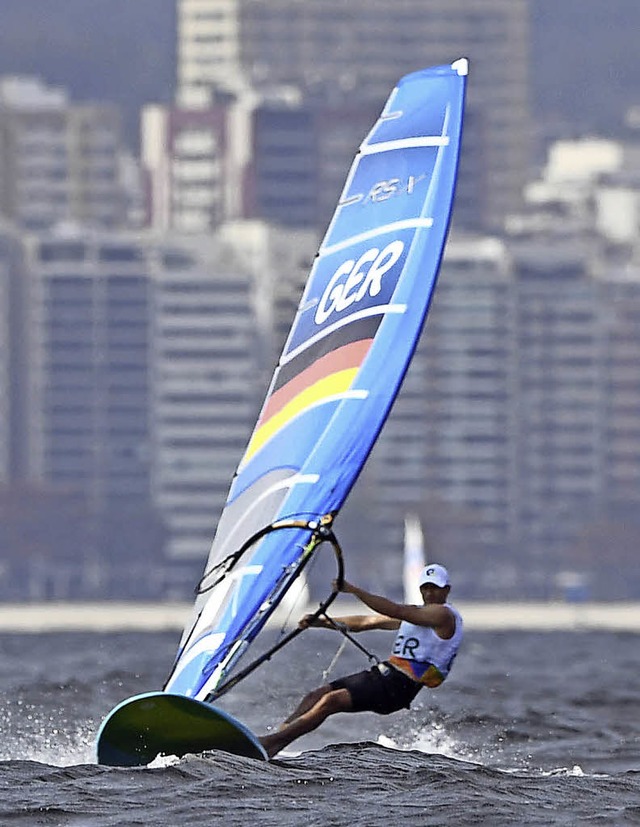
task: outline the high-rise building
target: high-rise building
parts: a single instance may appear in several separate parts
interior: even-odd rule
[[[242,187],[242,183],[233,174],[233,151],[229,135],[229,123],[232,111],[232,102],[228,97],[205,109],[187,109],[154,105],[147,106],[142,113],[141,134],[142,162],[148,178],[148,223],[155,231],[200,234],[213,230],[233,211],[232,193]]]
[[[427,555],[456,561],[459,572],[456,588],[462,593],[478,584],[487,561],[503,555],[519,537],[514,497],[515,393],[517,370],[515,293],[511,258],[504,244],[495,238],[453,237],[449,244],[426,326],[399,396],[372,456],[376,482],[381,541],[386,548],[401,549],[404,518],[409,512],[421,515]],[[391,557],[390,566],[397,568],[398,555]]]
[[[604,426],[598,452],[604,473],[600,491],[607,510],[612,514],[628,512],[633,508],[640,491],[640,377],[638,371],[638,358],[640,354],[640,268],[613,267],[598,287],[599,297],[607,312],[599,327],[604,352],[600,363],[601,395],[600,413]]]
[[[384,0],[325,0],[321,3],[300,0],[179,0],[178,58],[177,81],[179,101],[205,105],[216,86],[238,90],[288,84],[301,88],[306,94],[344,95],[352,102],[370,101],[379,109],[400,75],[434,64],[449,63],[463,55],[471,59],[467,114],[456,224],[467,229],[499,230],[506,215],[518,208],[530,161],[528,54],[529,50],[528,7],[526,0],[422,0],[400,0],[391,4]],[[363,135],[354,126],[352,146],[356,148]],[[332,122],[325,129],[336,129]]]
[[[71,105],[64,90],[45,86],[35,78],[6,77],[0,80],[0,214],[24,228],[37,231],[49,228],[61,222],[76,222],[104,229],[121,227],[125,221],[126,200],[119,176],[119,155],[121,146],[119,113],[113,106],[99,104]]]
[[[4,248],[4,238],[0,238],[0,484],[9,482],[11,475],[11,444],[12,436],[11,432],[12,410],[11,377],[11,329],[10,325],[11,311],[10,291],[11,287],[11,271],[10,262]]]
[[[0,226],[0,481],[11,484],[24,479],[26,471],[25,442],[27,384],[25,367],[27,358],[26,346],[28,329],[24,322],[25,294],[27,282],[25,274],[23,247],[16,227],[2,222]]]
[[[253,299],[255,316],[261,340],[260,368],[265,392],[288,335],[308,278],[319,243],[318,234],[310,230],[282,228],[263,221],[247,221],[227,222],[220,230],[220,237],[232,246],[239,263],[246,271],[254,274],[254,286]]]
[[[556,220],[554,230],[537,239],[523,235],[503,240],[451,237],[426,327],[400,395],[371,458],[367,480],[374,495],[380,550],[395,550],[384,574],[390,583],[396,582],[403,518],[409,510],[422,518],[427,555],[450,562],[459,573],[456,587],[460,594],[494,596],[515,595],[547,599],[572,588],[593,596],[638,596],[640,588],[633,561],[640,529],[637,514],[640,497],[640,380],[636,368],[640,354],[640,279],[637,266],[602,257],[594,269],[593,233],[577,233],[575,223]]]
[[[279,95],[273,94],[256,103],[251,120],[252,143],[246,179],[245,215],[289,227],[312,228],[319,232],[324,231],[328,225],[340,196],[347,173],[360,143],[377,119],[380,108],[377,102],[347,100],[333,96],[287,95],[285,89]]]
[[[147,244],[129,235],[75,230],[41,233],[27,238],[28,296],[23,323],[28,331],[25,371],[28,388],[26,426],[27,480],[34,490],[24,496],[37,516],[39,498],[48,512],[50,541],[43,559],[38,555],[28,579],[38,582],[41,596],[49,592],[48,583],[55,583],[55,596],[117,594],[124,596],[148,595],[153,581],[148,575],[149,561],[162,553],[162,527],[152,499],[155,456],[152,402],[154,374],[154,297],[149,276]],[[47,499],[74,497],[74,504],[61,504],[57,515],[54,504],[46,505]]]
[[[169,236],[159,245],[153,266],[156,300],[155,430],[157,463],[154,496],[168,528],[167,554],[170,559],[201,562],[207,555],[235,471],[251,435],[279,353],[291,323],[315,249],[315,238],[307,232],[286,231],[260,222],[237,221],[223,225],[215,235],[200,237]]]
[[[178,0],[177,13],[177,105],[187,108],[207,108],[211,102],[211,90],[219,87],[234,90],[244,87],[240,52],[242,44],[242,38],[239,0]]]
[[[235,470],[251,432],[259,408],[261,387],[258,381],[259,328],[256,324],[254,274],[243,266],[232,247],[217,237],[205,239],[169,239],[160,247],[154,265],[156,300],[156,356],[155,425],[157,437],[157,470],[154,495],[168,528],[167,556],[174,559],[205,560]]]
[[[145,246],[126,236],[92,236],[76,233],[68,236],[42,235],[33,238],[29,245],[30,291],[28,312],[31,331],[29,369],[31,375],[29,477],[60,487],[82,490],[95,509],[130,507],[150,501],[153,445],[151,412],[154,309]]]
[[[548,239],[544,249],[540,243],[514,242],[510,245],[515,261],[517,301],[517,322],[518,384],[514,402],[517,406],[517,478],[515,488],[518,503],[521,553],[526,555],[530,587],[542,595],[549,587],[549,568],[558,565],[588,518],[597,514],[602,478],[599,450],[603,434],[600,407],[603,397],[601,362],[603,354],[600,329],[604,313],[596,284],[589,273],[586,245],[573,238]]]
[[[25,389],[21,430],[11,424],[9,393],[0,398],[8,413],[1,426],[3,474],[8,471],[11,454],[23,442],[26,485],[20,512],[5,533],[13,538],[36,512],[41,517],[27,574],[32,596],[111,593],[126,595],[167,593],[166,588],[190,589],[208,551],[235,470],[252,431],[283,335],[282,328],[290,323],[301,285],[312,255],[301,234],[279,231],[259,222],[239,222],[210,237],[93,232],[66,229],[31,235],[26,242],[25,298],[12,329],[26,331],[24,345],[0,351],[4,360],[0,380],[7,387],[20,383]],[[5,296],[8,279],[0,244],[0,296]],[[8,312],[1,316],[0,329],[8,341]],[[15,499],[0,500],[0,508],[15,510]],[[24,352],[20,371],[11,356]],[[56,509],[73,517],[57,520]]]

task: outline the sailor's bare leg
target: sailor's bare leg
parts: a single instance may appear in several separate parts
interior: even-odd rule
[[[296,709],[284,721],[280,728],[282,728],[310,709],[326,694],[331,691],[331,687],[328,684],[308,692],[303,698]]]
[[[351,695],[347,689],[342,688],[324,692],[312,707],[286,723],[275,733],[264,736],[259,739],[268,755],[272,757],[296,739],[314,730],[331,715],[340,712],[349,712],[352,707]]]

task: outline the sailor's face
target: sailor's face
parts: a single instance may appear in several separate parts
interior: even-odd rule
[[[420,586],[420,590],[424,604],[431,604],[436,603],[440,604],[445,603],[449,591],[449,587],[439,587],[432,583],[426,583]]]

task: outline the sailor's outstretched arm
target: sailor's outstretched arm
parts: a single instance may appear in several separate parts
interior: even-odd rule
[[[334,588],[346,593],[352,594],[367,606],[374,611],[389,618],[397,618],[402,612],[403,604],[399,604],[381,595],[371,593],[343,579],[342,584],[335,580],[333,584]]]
[[[302,628],[313,627],[333,629],[338,629],[343,628],[347,631],[356,632],[378,629],[396,630],[399,626],[399,621],[393,618],[379,614],[374,614],[370,615],[353,615],[336,617],[329,618],[325,616],[314,617],[313,615],[306,615],[300,620],[299,624]]]
[[[354,595],[373,611],[385,616],[390,620],[394,620],[398,625],[394,627],[388,626],[377,628],[398,628],[401,621],[407,621],[414,624],[432,628],[443,631],[442,637],[451,637],[455,628],[455,621],[452,612],[446,605],[440,604],[423,605],[419,606],[395,602],[383,596],[371,593],[344,580],[341,585],[334,581],[334,588]]]

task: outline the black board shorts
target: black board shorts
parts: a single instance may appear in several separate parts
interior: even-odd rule
[[[386,663],[380,663],[370,669],[349,675],[329,683],[332,689],[346,688],[351,696],[353,712],[371,711],[382,715],[386,715],[404,708],[409,708],[411,703],[423,686],[405,675],[397,669]]]

